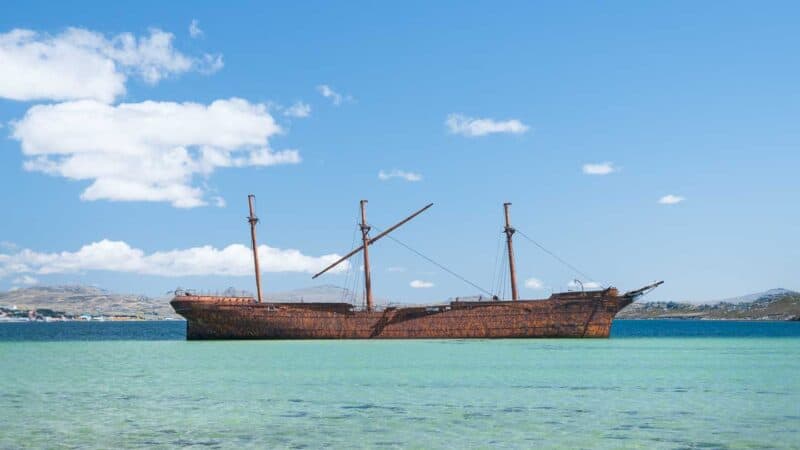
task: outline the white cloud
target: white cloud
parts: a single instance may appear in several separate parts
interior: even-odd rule
[[[189,33],[192,38],[197,38],[201,37],[204,33],[202,29],[199,26],[199,22],[197,19],[193,19],[190,24],[189,29]]]
[[[542,289],[544,287],[543,283],[539,279],[535,278],[532,277],[525,280],[524,284],[526,288],[538,290],[538,289]]]
[[[311,112],[311,106],[305,103],[298,101],[289,107],[285,109],[283,113],[285,116],[299,118],[305,118],[310,116]]]
[[[336,106],[338,106],[344,102],[348,102],[353,100],[353,97],[349,95],[344,95],[337,92],[333,90],[330,86],[324,84],[322,85],[318,85],[317,88],[318,92],[324,97],[328,99]]]
[[[395,169],[394,170],[388,171],[380,170],[378,174],[378,178],[383,181],[389,180],[393,178],[399,178],[411,182],[422,181],[422,176],[421,174]]]
[[[427,281],[418,280],[414,280],[410,282],[410,287],[417,289],[420,288],[431,288],[435,286],[434,283]]]
[[[659,199],[658,203],[662,204],[671,205],[680,203],[684,201],[685,199],[684,197],[670,194],[664,196]]]
[[[389,267],[386,269],[388,273],[389,272],[398,273],[407,271],[405,267],[395,266],[393,266],[393,267]]]
[[[584,174],[593,175],[607,175],[619,171],[619,169],[610,162],[605,162],[601,163],[587,163],[582,166],[582,170]]]
[[[23,276],[15,278],[13,281],[14,284],[32,285],[37,284],[40,282],[35,278],[31,276],[27,275],[23,275]]]
[[[205,72],[214,71],[222,67],[222,60],[220,55],[206,55],[196,58],[185,55],[173,47],[174,34],[151,28],[148,35],[138,37],[130,33],[124,33],[109,37],[97,32],[79,28],[69,28],[63,32],[54,36],[24,29],[16,29],[0,35],[0,59],[2,66],[0,73],[0,98],[25,101],[45,99],[50,100],[67,100],[90,99],[109,103],[126,92],[125,84],[129,75],[136,76],[153,85],[164,78],[193,70]]]
[[[155,252],[148,254],[122,241],[103,240],[85,245],[75,252],[41,253],[27,249],[11,254],[0,254],[0,277],[16,274],[36,273],[41,274],[71,273],[95,270],[171,277],[216,275],[243,276],[252,274],[252,252],[249,247],[239,244],[232,244],[220,249],[208,245],[199,247]],[[315,257],[305,255],[294,249],[279,249],[263,245],[258,248],[262,272],[292,272],[315,273],[338,259],[340,255],[332,254]],[[339,273],[349,267],[346,262],[331,270]]]
[[[216,72],[223,68],[224,66],[223,56],[220,54],[204,54],[202,58],[198,60],[200,64],[199,63],[197,69],[200,73],[207,74],[211,74]]]
[[[343,99],[342,96],[327,85],[318,85],[317,89],[323,97],[330,99],[334,105],[340,105]]]
[[[473,118],[465,116],[461,114],[449,114],[445,122],[450,133],[463,135],[469,137],[476,137],[496,133],[522,134],[528,131],[530,127],[515,119],[502,121],[498,121],[488,118]]]
[[[214,196],[210,198],[212,199],[211,200],[216,207],[222,208],[226,207],[226,202],[224,198],[220,196]]]
[[[300,163],[298,150],[271,151],[267,139],[282,132],[263,104],[253,104],[241,99],[216,100],[211,104],[160,102],[149,101],[140,103],[109,105],[91,100],[85,100],[32,107],[21,120],[13,124],[13,137],[21,142],[23,153],[27,158],[24,164],[25,169],[76,180],[91,180],[90,184],[81,195],[82,200],[142,201],[169,202],[174,206],[187,208],[205,205],[205,191],[194,183],[195,176],[209,176],[217,168]]]
[[[584,290],[593,290],[600,289],[603,287],[599,283],[591,281],[585,281],[581,283]],[[567,287],[571,289],[581,289],[581,284],[575,281],[576,280],[572,280],[567,283]]]

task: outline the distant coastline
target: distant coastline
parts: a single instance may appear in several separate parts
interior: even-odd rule
[[[682,302],[639,302],[631,304],[617,315],[616,319],[660,319],[693,320],[786,321],[800,321],[800,293],[783,289],[773,289],[762,293],[752,294],[740,298],[718,301],[713,303],[697,304]]]
[[[139,315],[102,314],[96,315],[87,314],[73,315],[63,311],[57,311],[49,308],[31,309],[8,308],[0,305],[0,323],[48,322],[96,322],[113,321],[117,322],[122,321],[183,321],[184,319],[180,317],[156,317],[152,315],[145,316],[144,314]]]
[[[43,322],[66,321],[133,321],[174,320],[181,319],[170,307],[168,298],[155,298],[139,295],[113,293],[93,286],[77,285],[65,286],[36,286],[0,293],[0,322]]]
[[[0,307],[0,324],[5,323],[30,323],[35,322],[42,323],[65,322],[121,322],[125,321],[136,322],[169,321],[186,321],[182,318],[174,318],[170,317],[158,318],[135,316],[126,316],[104,315],[93,316],[89,315],[73,316],[65,314],[63,312],[47,310],[9,310]]]
[[[0,322],[120,321],[147,321],[184,320],[169,307],[169,297],[155,298],[138,295],[112,293],[93,286],[72,285],[68,286],[37,286],[0,293]],[[800,321],[800,293],[783,289],[774,289],[764,292],[708,303],[668,302],[636,302],[623,309],[615,318],[622,319],[716,320],[723,321]],[[311,288],[273,294],[272,296],[290,301],[324,301],[331,298],[343,298],[342,288],[331,286],[319,286]]]

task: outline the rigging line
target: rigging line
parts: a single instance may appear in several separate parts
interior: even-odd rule
[[[456,273],[439,263],[416,250],[399,240],[390,235],[386,235],[386,236],[405,248],[450,274],[455,277],[468,284],[491,297],[492,295],[490,292],[484,289],[479,286]],[[383,231],[378,228],[372,224],[372,227],[381,232]]]
[[[347,292],[346,292],[349,287],[349,281],[354,269],[351,263],[346,273],[345,284],[345,290],[342,294],[342,301],[344,301],[346,296],[347,296]],[[352,237],[351,249],[354,246],[356,238],[357,227],[354,227]]]
[[[366,309],[366,289],[364,284],[364,280],[366,276],[364,269],[364,252],[362,251],[358,253],[359,258],[356,258],[359,265],[356,267],[357,283],[353,286],[357,293],[354,298],[356,299],[353,303],[358,305],[359,308]],[[360,218],[360,214],[357,213],[356,235],[360,231],[361,223]]]
[[[361,282],[361,277],[362,273],[358,264],[358,258],[350,264],[349,272],[350,270],[353,276],[352,279],[352,287],[348,286],[349,291],[348,293],[349,301],[356,306],[359,294],[358,290]],[[355,243],[357,238],[359,227],[359,213],[355,212],[355,224],[352,235],[351,248]]]
[[[355,293],[356,291],[354,304],[358,304],[358,307],[363,308],[364,304],[364,299],[365,293],[363,290],[363,284],[361,279],[362,277],[362,272],[361,267],[358,267],[357,278],[358,282],[354,285]],[[363,259],[358,259],[360,266],[363,266]],[[358,255],[361,257],[361,254]]]
[[[354,258],[352,262],[352,266],[354,271],[352,280],[351,281],[351,285],[348,286],[348,298],[354,305],[361,300],[359,300],[360,293],[359,289],[361,272],[357,269],[359,269],[360,260],[358,258]]]
[[[349,296],[353,304],[355,304],[359,301],[360,293],[361,279],[361,275],[360,271],[356,271],[353,278],[353,283],[350,290]]]
[[[355,304],[356,300],[356,292],[360,278],[360,273],[358,265],[353,263],[358,261],[352,261],[348,266],[346,278],[345,291],[342,298],[346,298],[351,303]],[[356,220],[351,239],[351,248],[353,247],[356,241],[357,232],[359,228],[358,223],[358,214],[356,214]]]
[[[505,266],[504,251],[503,247],[499,247],[500,259],[498,260],[498,264],[497,268],[496,275],[493,286],[493,293],[499,297],[500,297],[505,271]]]
[[[495,260],[493,267],[493,275],[492,282],[491,286],[494,293],[496,291],[495,286],[497,285],[498,279],[500,275],[500,269],[501,263],[500,256],[502,245],[502,240],[499,234],[498,236]]]
[[[500,285],[503,289],[503,293],[501,294],[500,298],[506,298],[506,290],[510,282],[508,272],[508,247],[504,246],[503,249],[503,270],[500,274],[501,278],[500,279]]]
[[[363,263],[359,256],[354,263],[355,271],[352,294],[353,304],[358,304],[360,305],[362,294],[363,285],[362,280],[363,271],[360,269]]]
[[[508,251],[507,247],[504,247],[503,252],[503,261],[501,277],[500,283],[498,287],[499,299],[506,299],[506,291],[509,280],[508,259]]]
[[[502,238],[500,242],[501,246],[500,249],[501,257],[498,268],[496,283],[493,287],[493,291],[497,297],[502,299],[505,291],[504,286],[506,281],[507,275],[507,248],[503,245]]]
[[[594,281],[595,279],[589,275],[583,272],[568,262],[558,256],[549,250],[533,239],[528,236],[523,232],[516,228],[516,232],[535,245],[543,251],[569,268],[579,275],[580,275],[588,280]],[[603,283],[598,283],[602,286],[600,287],[607,288]]]

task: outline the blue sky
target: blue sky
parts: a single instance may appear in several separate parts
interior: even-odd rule
[[[93,283],[112,290],[157,295],[179,286],[202,289],[255,288],[240,256],[248,241],[246,195],[258,195],[259,242],[277,250],[264,277],[267,292],[326,284],[345,285],[345,271],[312,281],[308,272],[351,247],[360,198],[369,199],[368,220],[382,229],[431,201],[436,206],[396,232],[396,237],[488,290],[493,290],[504,200],[512,202],[513,225],[602,283],[630,290],[660,278],[667,281],[649,300],[700,300],[729,297],[776,287],[799,289],[800,102],[797,24],[800,10],[795,3],[697,2],[640,3],[426,2],[289,5],[257,2],[228,4],[137,2],[121,7],[104,1],[56,5],[29,1],[4,4],[0,27],[0,169],[5,194],[0,199],[0,290],[35,283]],[[438,301],[476,291],[387,239],[371,249],[375,296],[398,301]],[[518,236],[515,247],[520,284],[533,278],[521,296],[535,299],[563,289],[577,275]],[[228,160],[202,166],[198,154],[208,148]],[[400,171],[422,177],[380,179],[379,172]],[[683,200],[672,204],[659,203],[666,195]],[[413,289],[414,279],[434,286]],[[39,50],[48,58],[24,59]],[[175,167],[175,154],[190,160]],[[124,47],[127,32],[135,45]]]

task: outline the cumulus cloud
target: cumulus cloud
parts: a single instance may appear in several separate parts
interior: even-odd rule
[[[538,289],[542,289],[544,287],[543,283],[539,279],[535,278],[532,277],[525,280],[524,284],[526,288],[538,290]]]
[[[663,196],[659,199],[658,203],[662,204],[671,205],[680,203],[684,201],[685,199],[684,197],[670,194],[668,195]]]
[[[601,163],[588,163],[583,165],[582,168],[583,173],[589,175],[607,175],[618,171],[619,169],[610,162],[605,162]]]
[[[191,248],[147,253],[124,242],[103,239],[83,246],[75,252],[44,253],[25,249],[15,253],[0,254],[0,277],[16,274],[49,274],[72,273],[95,270],[171,277],[220,275],[231,276],[243,276],[253,274],[252,253],[249,247],[239,244],[232,244],[220,249],[209,245]],[[305,255],[294,249],[280,249],[262,245],[258,247],[261,271],[266,272],[292,272],[315,273],[339,259],[339,255],[331,254],[317,257]],[[350,266],[345,262],[331,270],[337,272],[347,270]]]
[[[388,267],[386,270],[389,272],[398,273],[407,271],[405,267],[398,266],[394,266],[392,267]]]
[[[38,284],[39,282],[37,279],[29,275],[25,275],[16,278],[11,282],[15,284],[30,285]]]
[[[334,105],[340,105],[343,99],[342,95],[336,92],[330,87],[327,85],[320,85],[316,87],[318,91],[323,97],[330,99]]]
[[[581,289],[581,287],[586,290],[591,290],[600,289],[603,287],[599,283],[591,281],[585,281],[580,283],[575,280],[572,280],[567,283],[567,287],[571,289]]]
[[[284,110],[283,113],[285,116],[297,118],[305,118],[310,116],[311,112],[311,106],[305,103],[298,101]]]
[[[523,134],[529,130],[529,126],[516,119],[501,121],[497,121],[490,118],[473,118],[465,116],[461,114],[449,114],[445,122],[450,133],[462,135],[468,137],[477,137],[497,133]]]
[[[325,84],[317,86],[317,91],[324,97],[328,99],[336,106],[338,106],[344,102],[353,100],[352,96],[348,95],[344,95],[337,92],[332,88],[328,85]]]
[[[211,200],[215,207],[223,208],[226,207],[227,204],[224,198],[220,196],[214,196],[209,200]]]
[[[414,280],[410,282],[410,287],[417,289],[424,288],[431,288],[435,286],[434,283],[428,281],[418,280]]]
[[[128,76],[136,76],[153,85],[164,78],[193,70],[208,72],[219,70],[222,66],[222,56],[206,54],[198,58],[185,55],[173,47],[174,34],[157,29],[151,29],[148,35],[138,37],[131,33],[123,33],[108,37],[100,33],[80,28],[69,28],[60,34],[50,35],[26,29],[16,29],[0,35],[0,59],[2,66],[0,73],[0,98],[24,101],[35,100],[66,100],[89,99],[109,103],[126,92],[125,84]]]
[[[194,183],[195,176],[208,176],[218,168],[300,163],[298,150],[271,151],[267,140],[282,131],[263,104],[253,104],[241,99],[231,98],[206,105],[196,103],[148,102],[114,105],[88,100],[33,106],[22,119],[14,123],[12,137],[21,142],[23,153],[27,158],[24,164],[25,169],[76,180],[90,180],[90,184],[81,195],[82,200],[142,201],[168,202],[177,207],[188,208],[206,205],[205,190]]]
[[[394,169],[395,170],[388,171],[380,170],[378,174],[378,178],[383,181],[389,180],[393,178],[398,178],[407,181],[411,182],[422,181],[422,175],[417,173]]]
[[[221,54],[204,54],[202,58],[198,60],[202,63],[199,64],[197,69],[200,73],[207,74],[211,74],[218,71],[224,67],[224,63],[223,58]]]
[[[192,38],[197,38],[201,37],[204,33],[202,29],[199,26],[199,22],[197,19],[193,19],[190,24],[189,29],[189,33]]]

